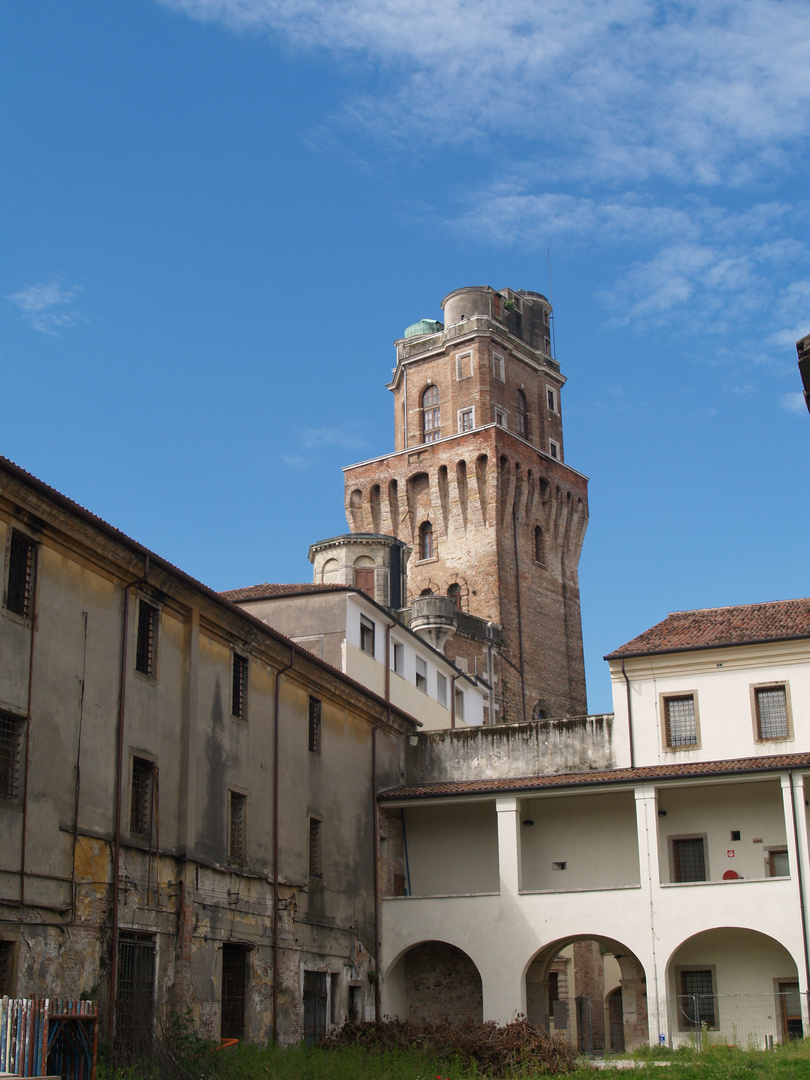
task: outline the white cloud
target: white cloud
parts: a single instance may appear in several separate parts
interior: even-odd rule
[[[352,449],[359,449],[366,445],[364,441],[356,436],[342,429],[333,427],[303,428],[299,434],[299,438],[303,446],[307,449],[314,449],[326,446],[334,446]]]
[[[66,289],[57,280],[51,282],[28,285],[4,298],[9,301],[16,307],[22,318],[29,322],[35,330],[56,335],[58,330],[72,327],[84,317],[72,306],[77,292],[76,288]]]
[[[805,403],[803,392],[798,391],[782,394],[779,399],[780,406],[787,411],[793,413],[807,414],[807,407]]]
[[[744,184],[756,173],[787,167],[793,141],[807,135],[810,128],[810,76],[804,43],[810,38],[810,6],[803,0],[701,0],[688,5],[662,5],[655,0],[544,0],[543,4],[497,7],[481,0],[157,0],[198,20],[217,21],[236,31],[263,32],[295,49],[313,51],[376,70],[374,95],[359,92],[346,105],[345,118],[389,137],[409,137],[420,131],[434,142],[487,139],[508,133],[546,151],[556,174],[642,179],[656,175],[690,179],[701,185]]]

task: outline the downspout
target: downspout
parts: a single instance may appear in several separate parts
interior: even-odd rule
[[[379,873],[379,812],[377,802],[377,737],[378,723],[372,729],[372,758],[373,846],[374,898],[374,962],[375,966],[374,993],[375,1021],[380,1019],[381,992],[380,987],[380,896]],[[390,704],[387,708],[387,721],[390,725],[391,713]]]
[[[408,410],[407,387],[407,367],[403,365],[403,396],[404,444],[403,449],[408,449]]]
[[[83,654],[82,673],[77,740],[75,775],[73,830],[72,841],[71,890],[71,910],[70,923],[74,924],[76,915],[76,851],[78,843],[78,823],[80,796],[81,772],[81,746],[83,723],[83,711],[85,692],[88,611],[83,611]]]
[[[128,658],[127,653],[130,601],[130,589],[147,581],[149,572],[149,554],[145,556],[143,575],[124,586],[124,603],[119,691],[119,709],[117,731],[116,802],[115,809],[113,872],[113,887],[111,921],[110,994],[108,1013],[109,1037],[113,1040],[115,1027],[115,1009],[117,980],[119,928],[118,920],[119,884],[121,848],[121,830],[124,750],[124,730]]]
[[[788,770],[792,819],[796,857],[797,882],[799,891],[800,911],[802,931],[803,952],[806,984],[810,988],[810,957],[808,953],[806,909],[805,902],[804,887],[799,846],[799,837],[795,801],[795,793],[793,785],[793,770]]]
[[[28,688],[26,716],[25,771],[24,779],[22,823],[20,885],[20,904],[25,906],[26,848],[28,796],[30,759],[30,741],[32,697],[35,629],[37,618],[36,602],[38,595],[38,590],[34,589],[33,601],[34,609],[31,614],[31,636],[29,654]]]
[[[634,768],[634,739],[632,717],[632,708],[630,682],[625,670],[625,662],[623,657],[621,663],[621,671],[626,684],[626,692],[628,716],[629,749],[630,757],[630,767]]]
[[[455,729],[456,725],[455,693],[455,685],[459,675],[451,676],[451,700],[450,705],[451,729]]]
[[[517,527],[517,489],[513,497],[512,513],[516,583],[516,601],[518,624],[518,633],[522,705],[522,720],[526,722],[525,682],[523,648],[520,581]]]
[[[290,662],[276,672],[274,695],[274,754],[273,777],[273,908],[272,912],[273,968],[272,1034],[273,1044],[277,1045],[278,1035],[278,986],[279,950],[278,946],[279,900],[278,874],[279,860],[279,763],[280,728],[279,718],[280,698],[280,677],[293,667],[295,658],[295,643],[290,644]]]

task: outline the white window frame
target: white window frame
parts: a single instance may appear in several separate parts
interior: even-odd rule
[[[549,438],[549,455],[556,460],[562,461],[559,443],[555,440]]]
[[[475,409],[474,405],[469,407],[458,410],[458,432],[463,433],[474,429],[475,425]],[[469,426],[464,426],[464,418],[467,414],[470,418],[470,422]]]
[[[447,693],[448,681],[445,675],[437,671],[436,682],[437,693],[436,694],[438,703],[446,708],[447,706]]]
[[[359,632],[360,650],[373,657],[375,656],[375,646],[376,628],[374,622],[361,614],[360,617],[360,628]],[[366,647],[370,643],[370,648]]]
[[[415,661],[415,684],[418,689],[427,694],[427,663],[421,656],[416,656]]]
[[[556,389],[550,386],[546,385],[546,399],[545,404],[548,411],[554,414],[558,414],[558,399]]]
[[[505,382],[505,361],[503,355],[493,352],[492,356],[493,366],[493,377],[499,381]]]
[[[391,665],[394,672],[400,675],[404,675],[405,661],[405,647],[403,643],[392,638],[392,648]]]
[[[456,364],[456,377],[457,381],[472,377],[473,371],[473,356],[472,349],[462,353],[458,353],[455,358]],[[468,370],[465,374],[465,361],[469,361]]]
[[[508,412],[499,406],[494,406],[494,422],[499,426],[507,430],[508,430]]]
[[[454,707],[455,705],[454,718],[457,720],[464,720],[465,707],[464,706],[464,691],[458,687],[455,687],[454,692]]]

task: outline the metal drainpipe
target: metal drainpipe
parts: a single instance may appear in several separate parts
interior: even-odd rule
[[[456,725],[455,694],[455,686],[456,682],[459,677],[458,675],[454,676],[451,676],[451,700],[450,704],[451,722],[451,729],[455,729]]]
[[[628,715],[629,748],[630,756],[630,767],[634,768],[634,741],[632,717],[632,710],[630,682],[625,670],[625,662],[623,657],[621,663],[621,669],[626,685],[626,691]]]
[[[512,514],[516,579],[516,600],[518,623],[518,634],[520,665],[522,704],[522,718],[525,723],[526,717],[525,684],[522,625],[518,546],[517,525],[517,482],[513,498]]]
[[[810,989],[810,957],[808,953],[807,928],[803,876],[801,866],[801,856],[799,848],[799,837],[795,801],[795,793],[793,785],[793,770],[788,770],[788,774],[790,789],[790,797],[794,838],[796,853],[796,861],[797,881],[799,892],[804,964],[805,970],[806,986]]]
[[[408,410],[407,387],[407,367],[403,366],[403,401],[404,423],[404,444],[403,449],[408,449]]]
[[[124,744],[124,730],[126,691],[128,628],[129,622],[129,607],[130,589],[147,581],[149,571],[149,555],[146,554],[144,564],[144,571],[140,578],[136,579],[124,586],[124,603],[121,656],[121,667],[119,689],[119,710],[117,730],[117,755],[113,874],[113,888],[111,921],[110,996],[108,1011],[109,1036],[111,1041],[114,1036],[119,933],[118,916],[120,859],[121,851],[121,832]]]
[[[381,992],[380,987],[380,903],[379,870],[379,814],[377,802],[377,744],[376,737],[379,724],[375,724],[372,730],[372,792],[373,846],[374,898],[374,958],[375,968],[374,991],[375,1021],[380,1019]],[[390,725],[390,704],[387,708],[387,721]]]
[[[279,891],[278,884],[279,852],[279,762],[280,727],[279,719],[280,697],[280,677],[293,667],[295,658],[295,644],[291,643],[290,663],[276,672],[274,696],[274,755],[273,778],[273,902],[272,921],[273,943],[273,970],[272,1033],[273,1043],[278,1044],[278,961],[279,957],[278,940],[278,927]]]
[[[25,769],[23,799],[20,884],[20,904],[25,905],[25,897],[27,816],[30,758],[30,741],[34,654],[35,629],[37,616],[36,604],[38,591],[34,588],[32,601],[33,609],[31,613],[31,636],[29,654],[28,690],[27,699],[25,762]]]
[[[83,611],[83,652],[82,673],[77,740],[74,795],[74,810],[72,836],[71,891],[71,910],[70,923],[74,924],[76,916],[76,851],[78,843],[78,824],[81,776],[80,769],[81,744],[83,724],[83,712],[85,691],[88,611]]]

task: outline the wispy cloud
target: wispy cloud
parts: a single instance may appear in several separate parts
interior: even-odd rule
[[[74,288],[66,288],[55,279],[49,282],[27,285],[14,293],[6,295],[5,299],[12,303],[23,319],[30,323],[33,328],[41,332],[57,335],[59,330],[69,328],[84,320],[83,317],[73,305],[78,289]]]
[[[291,469],[303,470],[317,464],[321,459],[319,452],[327,448],[335,447],[347,450],[359,450],[366,447],[367,443],[349,431],[339,427],[324,426],[317,428],[306,428],[299,431],[297,437],[302,452],[288,452],[282,455],[282,462]]]
[[[780,406],[785,410],[792,413],[807,414],[807,409],[802,391],[788,393],[782,394],[779,399]]]
[[[295,48],[371,64],[376,73],[374,96],[360,92],[345,104],[344,118],[390,137],[412,138],[415,131],[426,133],[434,143],[518,135],[527,145],[554,149],[547,166],[559,173],[641,178],[658,175],[709,185],[747,183],[753,174],[780,168],[779,151],[808,132],[810,121],[810,80],[804,44],[810,37],[810,7],[802,0],[701,0],[689,5],[662,5],[655,0],[616,0],[598,5],[589,0],[548,0],[541,5],[506,5],[496,11],[484,0],[343,0],[158,0],[199,20],[217,21],[234,30],[264,32]]]

